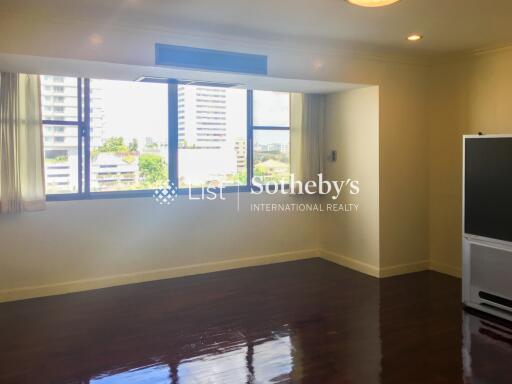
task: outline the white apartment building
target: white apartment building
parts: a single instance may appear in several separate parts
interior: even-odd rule
[[[246,138],[240,134],[246,130],[246,90],[198,85],[178,85],[178,143],[180,150],[180,162],[179,166],[180,180],[182,175],[188,176],[180,182],[195,184],[223,181],[226,176],[234,175],[246,169]]]
[[[180,148],[217,149],[225,144],[227,137],[228,111],[227,103],[230,96],[227,88],[189,85],[178,85],[178,138]]]

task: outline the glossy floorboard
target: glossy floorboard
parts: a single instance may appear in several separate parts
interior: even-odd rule
[[[460,303],[460,281],[434,272],[423,272],[389,279],[377,280],[321,260],[310,260],[203,275],[0,305],[0,383],[93,383],[97,384],[170,383],[374,383],[487,383],[491,384],[510,383],[512,376],[512,329],[505,323],[463,312]]]

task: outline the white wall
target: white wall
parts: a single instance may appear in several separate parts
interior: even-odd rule
[[[91,23],[21,17],[10,15],[0,23],[0,52],[102,61],[113,63],[153,66],[155,42],[191,45],[203,47],[261,53],[269,56],[269,76],[379,85],[379,149],[380,267],[407,271],[428,259],[428,143],[427,122],[428,66],[408,59],[346,52],[323,51],[319,47],[289,46],[266,41],[243,40],[233,37],[175,33],[168,31],[97,25]],[[226,260],[313,248],[318,246],[318,223],[314,219],[292,215],[276,218],[255,218],[250,215],[229,215],[223,219],[229,230],[217,225],[204,237],[193,233],[197,226],[206,223],[215,223],[219,214],[226,215],[216,205],[195,213],[188,203],[179,202],[169,211],[153,208],[151,201],[143,199],[83,201],[50,204],[46,212],[0,218],[0,282],[2,289],[14,289],[126,273],[150,271],[155,268],[169,268],[205,261]],[[90,34],[101,32],[105,42],[99,46],[92,46],[89,41]],[[194,252],[183,250],[184,241],[191,241]],[[174,231],[160,225],[157,230],[150,222],[165,222]],[[153,242],[151,252],[143,254],[148,238]],[[177,222],[191,225],[180,228],[175,226]],[[256,238],[251,237],[255,228],[260,230]]]
[[[509,104],[512,97],[512,48],[505,49],[490,51],[438,63],[433,67],[431,75],[431,91],[432,111],[430,121],[430,258],[435,268],[446,273],[457,275],[461,274],[462,236],[462,136],[466,134],[476,134],[480,132],[488,134],[512,134],[512,109]]]
[[[379,87],[367,87],[326,96],[326,117],[324,137],[324,153],[328,154],[332,150],[336,150],[338,155],[336,163],[326,159],[324,173],[327,180],[344,180],[348,178],[359,181],[361,188],[360,193],[356,195],[345,194],[339,202],[349,204],[358,204],[358,212],[324,212],[321,218],[320,245],[323,252],[329,259],[379,277],[380,257],[379,224]],[[332,203],[330,195],[322,198],[323,204]]]
[[[189,201],[186,196],[180,197],[169,206],[160,206],[151,198],[144,198],[59,202],[49,203],[47,211],[0,217],[0,299],[27,297],[34,295],[98,287],[206,271],[222,268],[316,256],[318,216],[314,214],[298,213],[276,213],[250,212],[250,202],[298,202],[298,198],[287,196],[277,196],[271,199],[263,195],[255,196],[241,194],[240,211],[237,210],[237,194],[229,194],[226,201]],[[218,265],[198,265],[231,261]],[[100,281],[81,281],[100,278]]]

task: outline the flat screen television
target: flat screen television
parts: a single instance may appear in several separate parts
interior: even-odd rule
[[[512,242],[512,136],[496,136],[468,136],[464,138],[464,234]]]

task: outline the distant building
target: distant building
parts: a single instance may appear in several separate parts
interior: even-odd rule
[[[226,140],[227,134],[227,100],[228,96],[226,92],[226,88],[188,85],[180,85],[178,88],[178,140],[180,148],[205,148],[219,149]]]
[[[247,160],[246,162],[247,157],[246,152],[247,154],[247,143],[246,139],[238,138],[235,142],[235,147],[237,162],[237,167],[239,171],[243,171],[246,170]]]
[[[289,144],[287,143],[271,143],[269,144],[259,144],[255,146],[255,149],[260,152],[279,152],[284,154],[288,154],[289,152]]]
[[[245,91],[233,90],[229,88],[198,85],[179,85],[178,90],[178,145],[180,149],[180,155],[179,172],[181,185],[228,182],[235,183],[234,179],[239,172],[246,170],[246,139],[239,138],[240,134],[246,130],[246,115],[245,110],[246,104]]]
[[[117,188],[121,186],[127,189],[137,184],[139,180],[139,158],[138,153],[98,153],[96,157],[95,161],[91,162],[91,190],[96,191],[108,191]]]

